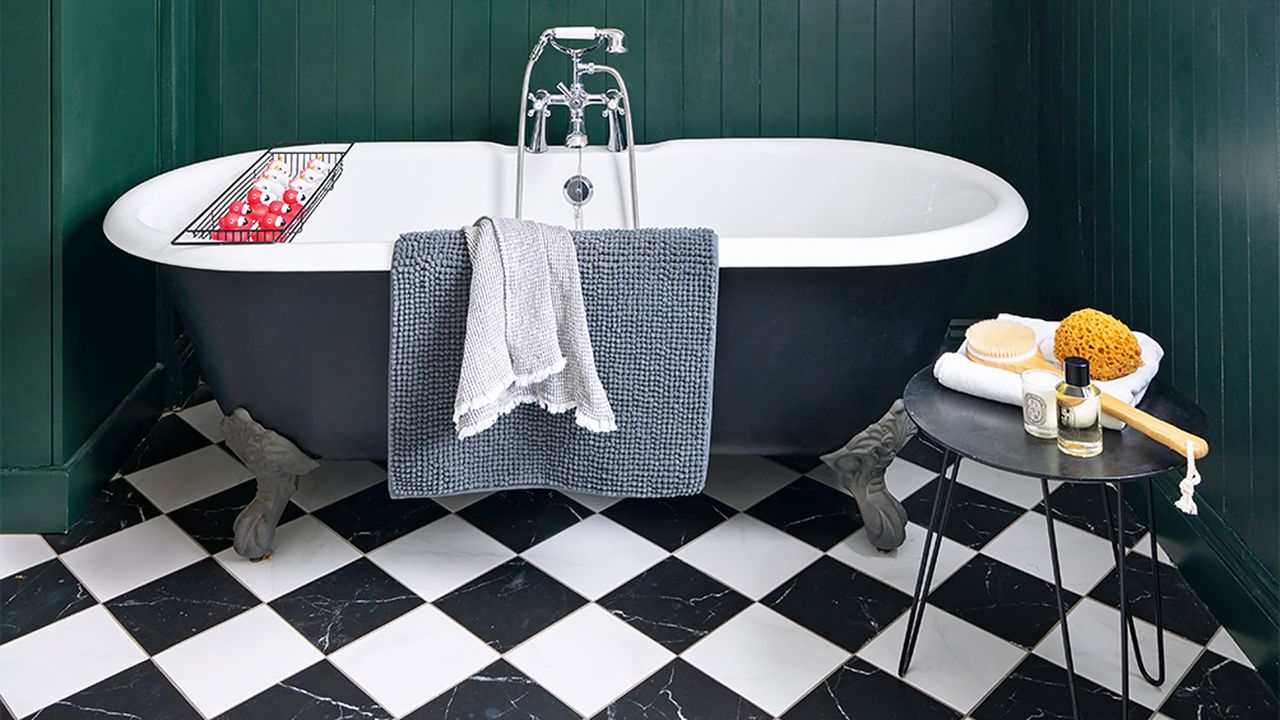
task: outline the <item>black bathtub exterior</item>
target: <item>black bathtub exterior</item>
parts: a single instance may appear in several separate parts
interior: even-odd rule
[[[726,268],[721,270],[711,449],[720,454],[814,455],[832,450],[884,413],[915,371],[935,360],[970,260],[966,257],[913,265],[840,268]],[[387,272],[226,272],[162,266],[163,273],[196,348],[203,372],[225,414],[240,406],[317,458],[386,460],[389,278]]]

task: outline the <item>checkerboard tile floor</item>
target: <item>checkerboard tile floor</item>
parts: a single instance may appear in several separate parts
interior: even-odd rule
[[[822,466],[793,460],[714,458],[705,495],[665,500],[610,499],[542,491],[516,491],[426,500],[391,501],[384,488],[385,471],[373,463],[327,463],[305,479],[283,520],[272,559],[250,564],[231,550],[231,520],[254,493],[251,475],[221,443],[218,409],[206,397],[165,417],[69,534],[0,536],[0,718],[679,718],[1057,718],[1070,714],[1037,484],[972,464],[963,468],[914,662],[904,679],[894,673],[936,478],[934,472],[899,458],[887,478],[912,518],[906,545],[889,555],[871,549],[851,501]],[[1163,566],[1169,680],[1158,689],[1133,676],[1134,718],[1277,718],[1278,701],[1172,565]],[[1095,490],[1063,485],[1053,492],[1084,716],[1118,715],[1117,584]],[[1142,644],[1153,656],[1146,531],[1136,520],[1126,527]]]

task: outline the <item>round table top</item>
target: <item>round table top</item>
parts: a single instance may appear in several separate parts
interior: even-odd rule
[[[1102,455],[1091,458],[1077,458],[1060,452],[1054,439],[1035,438],[1023,430],[1021,408],[975,397],[946,388],[935,379],[932,367],[926,367],[911,378],[902,394],[905,409],[921,433],[961,456],[995,468],[1030,477],[1074,481],[1122,481],[1151,477],[1185,465],[1186,458],[1129,427],[1120,432],[1104,430]],[[1208,420],[1204,413],[1189,397],[1158,379],[1151,385],[1139,407],[1149,413],[1202,437],[1208,438]]]

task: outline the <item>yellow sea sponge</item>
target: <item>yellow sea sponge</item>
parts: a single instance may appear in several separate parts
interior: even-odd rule
[[[1072,355],[1088,359],[1092,378],[1100,380],[1110,380],[1132,373],[1142,365],[1141,350],[1134,334],[1124,323],[1109,314],[1090,308],[1086,308],[1070,313],[1060,324],[1055,332],[1054,353],[1059,362]]]

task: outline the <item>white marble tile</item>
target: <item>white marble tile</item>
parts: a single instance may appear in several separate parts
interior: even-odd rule
[[[293,502],[308,512],[312,512],[371,486],[386,481],[387,472],[372,462],[358,461],[341,462],[333,461],[322,461],[318,468],[300,478],[298,489],[292,498]]]
[[[705,493],[739,510],[745,510],[800,477],[801,473],[765,458],[750,456],[712,456],[709,463]]]
[[[380,547],[368,554],[368,558],[419,596],[432,601],[514,557],[515,553],[509,548],[455,515],[448,515]]]
[[[0,578],[6,577],[52,558],[57,554],[39,534],[0,534]]]
[[[452,512],[457,512],[470,505],[488,496],[493,493],[487,492],[462,493],[443,496],[436,496],[431,499],[447,509]]]
[[[593,511],[598,513],[622,500],[622,497],[559,490],[562,494],[583,505]]]
[[[409,713],[499,658],[498,653],[432,605],[423,605],[333,653],[329,660],[380,704],[397,717]]]
[[[679,558],[753,599],[759,599],[822,555],[812,546],[745,514],[738,514],[679,549],[675,554]]]
[[[211,400],[185,409],[178,412],[178,416],[211,441],[217,443],[225,439],[221,427],[221,422],[225,418],[215,401]]]
[[[145,659],[146,655],[103,606],[97,605],[4,644],[0,646],[0,696],[17,717],[25,717],[39,709],[103,680]]]
[[[1120,652],[1120,614],[1118,610],[1086,597],[1070,611],[1067,618],[1076,673],[1118,693],[1121,687]],[[1182,678],[1199,656],[1201,647],[1171,632],[1165,632],[1165,642],[1167,681],[1159,688],[1145,682],[1138,669],[1131,644],[1129,648],[1130,691],[1132,699],[1148,708],[1159,708],[1178,685],[1177,679]],[[1056,630],[1046,635],[1035,649],[1036,654],[1065,668],[1064,655],[1060,632]],[[1154,663],[1156,656],[1155,627],[1138,618],[1137,632],[1144,657],[1148,663]]]
[[[523,672],[585,717],[593,715],[614,699],[659,669],[674,657],[672,653],[594,604],[589,604],[510,651],[505,657]]]
[[[902,679],[962,713],[970,712],[1027,654],[1020,648],[933,606],[928,606],[925,610],[912,663]],[[859,656],[895,676],[906,631],[908,613],[903,613],[893,624],[859,651]]]
[[[655,544],[602,515],[593,515],[522,553],[525,558],[583,596],[595,600],[665,558],[669,553]]]
[[[208,554],[166,516],[159,516],[69,551],[61,556],[61,560],[97,599],[104,602],[204,558]]]
[[[1220,627],[1207,646],[1211,650],[1221,655],[1251,668],[1255,667],[1252,662],[1234,640],[1226,629]]]
[[[881,552],[869,542],[865,528],[859,530],[830,549],[828,554],[838,560],[898,589],[907,594],[913,594],[919,570],[926,532],[925,527],[909,522],[906,529],[906,539],[903,545],[891,552]],[[935,569],[931,589],[935,589],[976,554],[973,550],[944,537]]]
[[[1015,474],[989,467],[973,461],[962,461],[958,476],[959,482],[1024,508],[1032,508],[1042,501],[1042,492],[1039,479]],[[1050,490],[1055,489],[1060,483],[1050,482]]]
[[[229,709],[321,659],[323,655],[268,606],[260,605],[188,639],[156,655],[153,660],[205,717],[212,717]]]
[[[359,551],[317,519],[309,515],[280,526],[274,538],[275,549],[270,558],[254,563],[237,554],[233,548],[228,548],[213,556],[237,579],[264,601],[270,601],[347,564],[360,556]]]
[[[227,452],[215,445],[211,445],[146,468],[126,476],[129,482],[137,488],[163,512],[171,511],[234,486],[253,477],[247,469]]]
[[[683,653],[682,658],[771,714],[779,715],[808,692],[850,656],[847,652],[772,610],[757,604],[749,607]]]
[[[1058,520],[1054,524],[1063,583],[1064,587],[1078,594],[1087,594],[1115,565],[1111,544],[1105,539]],[[983,553],[1047,581],[1054,582],[1045,515],[1035,512],[1030,512],[1013,523],[984,547]]]

